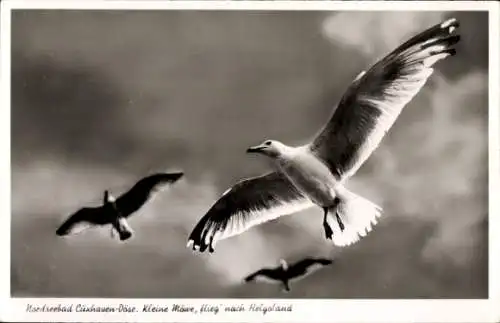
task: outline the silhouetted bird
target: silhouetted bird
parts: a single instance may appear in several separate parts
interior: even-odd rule
[[[155,192],[165,185],[174,183],[184,175],[181,171],[177,173],[161,173],[148,176],[138,181],[132,188],[117,199],[110,195],[107,190],[104,192],[103,205],[98,207],[84,207],[73,214],[57,229],[56,234],[60,236],[75,234],[93,226],[101,226],[111,224],[111,231],[114,236],[114,230],[118,232],[120,240],[127,240],[132,236],[133,232],[126,220],[130,216],[145,204],[153,194]]]
[[[282,284],[285,291],[290,291],[290,281],[301,279],[310,274],[321,267],[329,265],[333,263],[333,261],[329,259],[319,258],[307,258],[289,266],[284,259],[280,259],[281,266],[274,268],[266,268],[259,270],[245,278],[245,282],[249,282],[260,278],[264,278],[264,281],[275,283],[277,282]]]
[[[347,189],[343,184],[354,174],[377,147],[404,107],[419,91],[433,72],[432,66],[438,61],[456,53],[452,47],[461,37],[452,34],[459,26],[457,19],[450,19],[421,33],[404,43],[374,65],[366,72],[361,72],[354,80],[341,99],[334,113],[324,128],[311,143],[298,147],[287,146],[277,141],[268,140],[257,146],[249,148],[246,152],[263,154],[273,160],[277,170],[262,176],[241,181],[225,192],[206,214],[198,222],[188,239],[188,247],[192,244],[194,250],[213,252],[216,241],[236,235],[258,224],[315,206],[321,207],[323,211],[323,225],[326,238],[331,239],[336,246],[344,246],[352,244],[368,233],[377,222],[382,210],[379,206]]]

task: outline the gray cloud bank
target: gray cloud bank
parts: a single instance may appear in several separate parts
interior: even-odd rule
[[[488,296],[487,88],[487,15],[482,13],[258,12],[132,12],[18,11],[13,14],[12,75],[12,292],[13,296],[100,297],[283,297],[340,298],[482,298]],[[221,241],[213,255],[198,255],[185,248],[187,236],[196,222],[226,188],[240,178],[257,175],[269,167],[264,160],[244,155],[246,147],[272,137],[294,145],[309,139],[321,127],[349,83],[362,70],[413,33],[451,16],[461,19],[463,40],[459,45],[457,56],[440,64],[423,90],[406,108],[377,151],[347,186],[384,207],[384,218],[370,235],[351,247],[337,250],[323,238],[320,210],[313,209],[267,223],[229,240]],[[53,232],[62,219],[80,206],[98,204],[104,188],[117,195],[147,172],[183,169],[187,176],[176,185],[155,197],[131,222],[136,238],[124,244],[117,243],[106,229],[92,230],[70,239],[58,239]],[[274,266],[281,256],[292,261],[310,255],[337,257],[335,265],[299,282],[286,296],[275,285],[240,285],[243,276],[263,266]]]

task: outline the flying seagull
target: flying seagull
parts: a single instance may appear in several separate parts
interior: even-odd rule
[[[453,33],[459,26],[457,19],[449,19],[420,33],[398,47],[367,70],[357,76],[344,94],[326,125],[308,145],[291,147],[274,140],[266,140],[260,145],[248,148],[247,152],[265,155],[274,162],[276,170],[262,176],[243,180],[226,191],[195,226],[188,240],[188,248],[191,244],[194,250],[213,252],[216,241],[239,234],[251,227],[270,220],[315,206],[321,207],[323,211],[323,225],[326,238],[332,240],[336,246],[345,246],[354,243],[367,234],[377,222],[382,210],[379,206],[347,189],[343,184],[354,174],[377,147],[404,107],[421,89],[433,72],[432,66],[438,61],[456,53],[453,47],[461,38]]]
[[[310,274],[321,267],[329,265],[333,263],[333,260],[322,258],[307,258],[289,266],[284,259],[280,259],[280,266],[273,268],[264,268],[253,273],[244,279],[246,283],[256,280],[260,280],[259,278],[263,279],[263,281],[275,283],[276,282],[283,284],[284,291],[289,292],[290,290],[290,281],[301,279]]]
[[[184,175],[181,171],[176,173],[161,173],[155,174],[145,177],[140,180],[128,191],[116,199],[106,190],[103,199],[103,205],[98,207],[86,207],[82,208],[73,214],[57,229],[56,234],[59,236],[73,235],[93,226],[102,226],[110,224],[112,236],[117,232],[121,241],[127,240],[132,236],[133,232],[126,219],[143,206],[155,192],[165,185],[174,183]]]

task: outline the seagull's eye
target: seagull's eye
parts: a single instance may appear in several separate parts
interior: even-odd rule
[[[265,145],[270,146],[271,145],[271,141],[267,141],[266,140]]]

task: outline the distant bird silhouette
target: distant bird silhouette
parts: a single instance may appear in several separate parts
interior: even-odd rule
[[[255,272],[244,279],[247,283],[255,280],[259,278],[264,278],[264,280],[275,283],[277,282],[282,284],[285,292],[290,291],[290,281],[301,279],[310,274],[321,267],[329,265],[333,263],[333,260],[322,258],[307,258],[289,266],[284,259],[279,260],[281,264],[279,267],[271,268],[264,268]]]
[[[459,26],[457,19],[449,19],[420,33],[398,47],[367,70],[356,77],[340,100],[333,114],[325,126],[310,143],[297,147],[291,147],[277,141],[267,140],[260,145],[248,148],[246,152],[262,154],[272,160],[276,171],[258,177],[242,180],[224,193],[198,222],[189,236],[187,246],[192,245],[194,250],[214,252],[215,242],[241,233],[256,225],[316,206],[323,210],[323,226],[326,239],[331,239],[336,246],[351,245],[370,232],[383,212],[377,204],[345,188],[346,181],[353,176],[378,146],[405,106],[420,90],[434,71],[433,64],[457,53],[453,47],[460,39],[460,35],[453,35]]]
[[[121,241],[127,240],[132,236],[133,232],[126,219],[143,206],[149,200],[153,193],[165,185],[174,183],[184,175],[181,171],[176,173],[160,173],[148,176],[138,181],[132,188],[117,199],[110,195],[107,190],[104,192],[103,205],[98,207],[86,207],[82,208],[73,214],[57,229],[56,234],[60,236],[72,235],[94,226],[102,226],[110,224],[112,236],[114,236],[114,231],[118,232]]]

